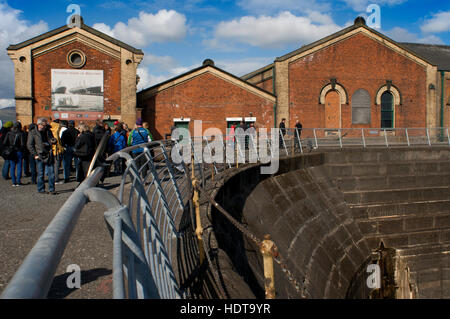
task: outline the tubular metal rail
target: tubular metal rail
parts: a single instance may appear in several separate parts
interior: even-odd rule
[[[195,238],[195,231],[199,225],[191,201],[196,189],[202,189],[208,179],[214,179],[214,175],[244,163],[266,163],[278,159],[279,155],[287,156],[313,149],[333,147],[358,147],[383,146],[450,145],[449,128],[425,129],[305,129],[299,130],[295,129],[277,130],[263,134],[250,131],[245,135],[233,135],[193,138],[180,141],[158,141],[127,148],[103,160],[98,160],[104,152],[109,136],[105,135],[90,168],[91,173],[64,204],[24,261],[2,294],[0,298],[46,298],[57,267],[81,212],[89,201],[102,203],[108,208],[104,215],[113,240],[113,298],[193,298],[196,294],[192,284],[201,267],[199,252],[201,246]],[[115,161],[124,161],[125,169],[117,195],[97,186],[108,166]]]

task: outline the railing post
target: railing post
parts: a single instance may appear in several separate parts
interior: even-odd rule
[[[338,131],[339,135],[340,148],[342,149],[343,148],[342,137],[341,133],[341,129],[339,127]]]
[[[410,146],[410,142],[409,137],[408,130],[409,129],[405,128],[405,132],[407,140],[408,146],[409,148]]]
[[[261,244],[261,252],[263,256],[264,275],[265,289],[265,293],[266,299],[275,299],[275,287],[274,276],[273,259],[274,243],[271,239],[270,235],[265,235],[263,240]]]
[[[428,128],[426,128],[426,133],[429,146],[431,146],[431,143],[429,133]]]
[[[316,129],[313,129],[314,136],[316,147],[317,150],[318,148],[318,142],[317,138]]]
[[[301,154],[303,154],[302,146],[301,141],[301,140],[300,136],[298,132],[298,130],[296,127],[295,131],[296,129],[296,136],[298,140]]]
[[[447,128],[446,131],[447,131],[447,135],[449,144],[450,146],[450,141],[449,128]]]
[[[385,139],[386,147],[389,148],[389,146],[388,142],[386,129],[384,129],[384,133]]]
[[[364,128],[362,128],[361,131],[362,131],[362,135],[363,147],[366,148],[366,145],[364,133]]]

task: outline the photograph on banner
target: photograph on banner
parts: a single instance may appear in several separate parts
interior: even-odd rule
[[[103,114],[104,106],[104,77],[103,70],[76,70],[52,69],[51,75],[52,93],[52,112],[55,118],[66,119],[96,119]]]

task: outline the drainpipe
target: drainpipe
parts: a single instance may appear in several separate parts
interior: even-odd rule
[[[440,118],[441,136],[442,140],[443,138],[444,116],[444,102],[445,86],[444,88],[445,73],[444,71],[440,71],[441,75],[441,101]]]
[[[272,69],[273,73],[272,79],[273,81],[273,94],[276,95],[276,78],[275,63]],[[277,126],[277,99],[276,97],[276,101],[273,107],[274,117],[274,128],[278,127]]]

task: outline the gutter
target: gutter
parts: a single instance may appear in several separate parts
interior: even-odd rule
[[[442,129],[444,126],[444,103],[445,85],[445,80],[444,82],[445,77],[445,73],[444,71],[440,71],[441,75],[441,114],[440,123]]]

